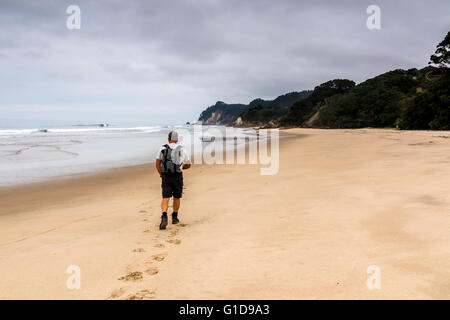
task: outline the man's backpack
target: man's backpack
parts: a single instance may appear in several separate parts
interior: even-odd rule
[[[162,154],[163,156],[161,160],[161,165],[162,173],[181,173],[181,151],[182,147],[179,145],[174,149],[173,150],[166,144],[164,149],[162,150]]]

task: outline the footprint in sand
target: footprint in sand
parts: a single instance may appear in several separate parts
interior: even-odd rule
[[[177,225],[181,226],[179,227],[186,227],[187,225],[188,224],[181,223]]]
[[[177,235],[179,231],[177,230],[173,230],[171,231],[169,236],[172,237],[173,237]]]
[[[159,248],[164,248],[165,247],[164,244],[158,243],[153,246]]]
[[[181,240],[177,239],[173,239],[171,240],[167,240],[167,242],[177,245],[181,243]]]
[[[145,249],[141,248],[137,248],[137,249],[132,250],[132,252],[137,252],[138,253],[145,252]]]
[[[118,280],[127,281],[139,281],[143,279],[143,275],[142,272],[136,271],[135,272],[131,272],[129,273],[125,276],[120,277]]]
[[[145,233],[149,233],[152,231],[149,229],[142,231]]]
[[[164,254],[157,254],[152,256],[152,259],[156,261],[163,261],[167,255],[167,253],[162,253]]]
[[[138,300],[153,299],[155,296],[155,291],[152,291],[145,289],[128,296],[127,299],[128,300]]]
[[[139,213],[147,213],[147,211],[145,210],[140,210]]]
[[[148,275],[155,275],[159,272],[158,268],[154,267],[152,267],[150,268],[145,271]]]
[[[130,287],[122,287],[118,289],[117,289],[112,292],[108,298],[108,299],[112,299],[117,298],[123,295]]]

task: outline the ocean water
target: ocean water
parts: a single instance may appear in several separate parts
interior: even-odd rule
[[[160,146],[167,143],[167,134],[172,130],[186,130],[192,134],[188,139],[181,134],[180,143],[192,150],[193,143],[204,143],[201,138],[207,134],[211,127],[203,127],[200,133],[189,125],[155,125],[135,124],[131,125],[109,124],[74,124],[57,122],[52,124],[31,122],[11,123],[0,122],[0,186],[7,186],[35,182],[82,173],[88,173],[100,170],[132,165],[154,162]],[[237,130],[242,137],[252,138],[252,132],[244,129]],[[226,128],[218,126],[213,127],[223,132]],[[243,140],[239,140],[241,144],[246,142]]]

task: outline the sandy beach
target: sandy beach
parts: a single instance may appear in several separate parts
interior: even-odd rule
[[[0,189],[0,299],[450,299],[450,132],[380,130],[376,129],[344,130],[291,129],[283,132],[291,138],[280,139],[280,171],[274,176],[260,176],[259,165],[195,165],[185,173],[185,189],[180,212],[181,225],[169,225],[166,231],[158,230],[160,215],[160,181],[153,164],[134,166],[65,179]],[[82,288],[70,291],[65,284],[70,275],[65,271],[72,265],[80,266]],[[381,273],[381,289],[370,291],[366,285],[369,265],[379,266]]]

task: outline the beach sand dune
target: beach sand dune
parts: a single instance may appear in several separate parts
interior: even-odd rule
[[[152,164],[124,168],[61,180],[0,189],[0,299],[341,299],[450,299],[450,133],[367,129],[351,130],[289,129],[282,133],[289,138],[280,139],[280,171],[274,176],[261,176],[258,165],[196,165],[185,173],[185,192],[180,213],[181,225],[169,225],[166,231],[158,230],[160,214],[160,181]],[[67,288],[67,267],[80,266],[82,288],[73,291]],[[367,268],[376,264],[380,272],[380,290],[369,290],[366,283],[369,276]]]

